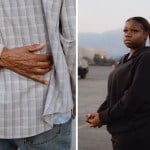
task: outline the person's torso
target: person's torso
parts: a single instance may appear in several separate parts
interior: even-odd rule
[[[0,138],[17,138],[31,136],[45,131],[52,128],[53,121],[52,118],[49,125],[43,121],[42,115],[44,108],[46,100],[50,99],[47,95],[49,89],[49,85],[45,85],[26,78],[7,69],[2,68],[4,69],[0,69],[0,115]],[[51,48],[49,40],[45,17],[43,11],[43,4],[41,0],[0,0],[0,43],[4,45],[9,49],[17,47],[39,43],[45,43],[45,47],[37,53],[51,53]],[[49,84],[51,84],[51,72],[50,72],[43,76],[43,78],[50,81]],[[52,6],[56,2],[49,1]],[[50,103],[56,105],[54,100]],[[60,102],[60,107],[62,107]],[[57,2],[55,5],[59,3]],[[57,41],[54,42],[57,43]]]
[[[112,107],[114,105],[118,102],[119,102],[121,98],[130,87],[132,84],[135,73],[137,68],[136,67],[139,62],[138,61],[142,54],[142,53],[146,53],[144,49],[143,52],[138,52],[136,56],[131,59],[127,60],[128,55],[125,55],[121,60],[121,61],[114,71],[112,71],[109,77],[108,86],[108,96],[109,98],[108,103],[108,107]],[[137,112],[131,115],[130,118],[123,118],[114,123],[113,123],[110,125],[108,125],[108,130],[112,133],[116,133],[133,130],[134,129],[144,126],[144,124],[150,124],[150,117],[149,115],[150,113],[146,111],[150,110],[150,105],[148,104],[143,104],[140,109],[137,110]],[[145,88],[147,88],[146,86]],[[149,119],[147,119],[148,117]]]

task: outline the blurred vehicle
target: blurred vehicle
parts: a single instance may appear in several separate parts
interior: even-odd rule
[[[87,74],[89,70],[89,66],[88,61],[84,58],[79,58],[78,63],[78,77],[79,75],[81,79],[85,79]]]

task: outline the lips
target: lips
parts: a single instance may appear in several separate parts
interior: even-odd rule
[[[129,42],[129,44],[133,42],[132,41],[127,39],[128,40],[124,40],[124,43],[128,44]]]
[[[131,42],[131,39],[124,39],[124,41],[129,42],[127,41]]]

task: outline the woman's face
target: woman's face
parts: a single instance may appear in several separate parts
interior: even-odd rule
[[[139,23],[135,22],[137,21],[132,20],[125,23],[124,31],[123,29],[124,33],[124,43],[127,47],[132,49],[137,48],[139,48],[145,45],[146,40],[148,36],[148,33],[144,31],[143,26]]]

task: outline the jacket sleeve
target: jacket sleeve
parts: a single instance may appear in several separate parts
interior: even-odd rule
[[[60,38],[62,46],[66,60],[66,62],[68,66],[68,72],[69,70],[71,84],[73,96],[73,100],[75,101],[75,90],[76,68],[76,44],[75,40],[76,36],[76,19],[75,4],[75,0],[62,0],[62,5],[60,13]]]
[[[108,96],[107,96],[105,101],[101,104],[97,111],[98,112],[100,112],[108,108]]]
[[[102,124],[109,124],[117,121],[123,118],[130,118],[135,113],[137,113],[138,109],[142,107],[145,103],[150,104],[149,99],[150,101],[150,66],[149,68],[150,62],[150,53],[146,53],[139,57],[137,62],[136,65],[134,74],[131,86],[126,90],[118,102],[111,107],[99,112],[101,118]]]

